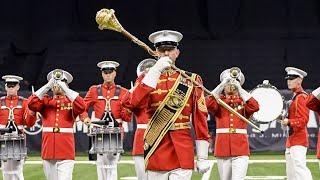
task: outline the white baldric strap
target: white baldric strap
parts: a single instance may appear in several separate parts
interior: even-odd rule
[[[147,124],[137,124],[137,129],[146,129],[147,128]]]
[[[57,133],[74,133],[74,129],[72,128],[59,128],[59,132]],[[52,127],[43,127],[42,131],[45,132],[54,132],[54,129],[56,128]]]
[[[216,128],[216,133],[218,134],[225,133],[229,133],[233,134],[231,133],[242,134],[247,134],[247,130],[246,129],[242,129],[228,128],[218,128],[217,130]]]

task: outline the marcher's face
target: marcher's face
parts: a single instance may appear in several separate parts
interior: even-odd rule
[[[175,48],[171,49],[164,49],[166,50],[157,49],[157,51],[160,55],[160,57],[168,56],[173,62],[174,63],[178,57],[180,53],[179,49],[178,48]]]
[[[302,83],[302,78],[298,77],[297,78],[290,80],[292,79],[288,79],[287,81],[288,89],[293,90],[300,88]]]
[[[231,84],[226,84],[228,85],[225,85],[224,89],[225,95],[233,95],[237,93],[238,92],[236,86]]]
[[[15,84],[17,85],[12,86],[14,85],[7,85],[9,86],[5,85],[5,89],[7,93],[7,96],[16,96],[20,88],[19,84]]]
[[[51,90],[52,90],[53,94],[56,95],[64,95],[64,91],[57,85],[54,85]],[[67,85],[68,87],[68,84]]]
[[[105,83],[110,84],[114,83],[114,81],[116,76],[116,72],[115,70],[111,72],[106,72],[102,71],[102,75],[104,82]]]

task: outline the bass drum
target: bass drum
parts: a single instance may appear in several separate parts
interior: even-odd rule
[[[250,92],[253,97],[258,101],[259,105],[259,111],[255,112],[252,117],[252,120],[258,122],[256,123],[266,124],[271,122],[277,119],[282,115],[283,115],[284,109],[284,99],[282,95],[280,93],[277,88],[271,85],[268,80],[265,80],[265,81]]]

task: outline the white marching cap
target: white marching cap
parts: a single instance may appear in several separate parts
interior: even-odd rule
[[[140,62],[137,67],[136,72],[138,77],[142,74],[145,69],[148,68],[152,67],[156,62],[156,60],[151,58],[147,58],[149,59],[145,59]]]
[[[221,83],[225,78],[231,78],[230,73],[230,69],[227,69],[223,71],[220,75],[220,79]],[[245,81],[245,77],[243,73],[242,72],[241,70],[240,75],[237,80],[239,81],[241,85],[243,85]]]
[[[293,67],[286,67],[285,70],[287,73],[286,79],[288,76],[298,76],[302,78],[306,77],[307,76],[307,72],[304,71],[300,69]]]
[[[23,78],[19,76],[13,75],[5,75],[1,77],[3,78],[1,79],[4,79],[6,83],[9,82],[14,82],[19,83],[22,79],[23,81]]]
[[[162,45],[169,46],[174,46],[176,47],[183,37],[183,36],[180,32],[176,31],[168,30],[163,30],[155,32],[150,35],[149,36],[149,41],[153,43],[155,47],[164,46]]]
[[[53,72],[58,71],[59,71],[59,70],[63,72],[63,75],[62,80],[67,80],[67,82],[68,84],[72,82],[73,80],[73,76],[68,72],[64,70],[60,69],[56,69],[54,70],[53,70],[47,74],[47,78],[48,82],[52,77],[53,79]]]
[[[106,69],[116,69],[120,64],[118,62],[114,61],[101,61],[103,62],[99,62],[97,65],[101,70]]]

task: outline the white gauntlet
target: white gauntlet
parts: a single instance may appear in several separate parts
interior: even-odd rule
[[[196,140],[196,151],[198,159],[196,163],[197,169],[200,173],[204,173],[208,171],[210,169],[210,165],[207,159],[208,159],[208,156],[209,142],[205,140]]]
[[[156,63],[153,67],[150,68],[148,72],[143,79],[142,82],[143,83],[148,86],[154,88],[156,88],[157,84],[158,81],[162,71],[165,69],[170,67],[172,62],[172,60],[167,56],[163,57],[161,57]]]
[[[39,99],[43,99],[44,94],[46,94],[53,86],[55,80],[54,79],[50,79],[48,83],[43,86],[34,93]]]
[[[212,92],[211,90],[211,94],[217,99],[220,98],[220,95],[224,89],[225,85],[231,80],[227,78],[225,78]]]
[[[239,93],[242,99],[246,102],[253,96],[245,90],[241,88],[239,89]]]
[[[313,91],[312,93],[319,101],[320,99],[320,87],[319,87]]]
[[[76,99],[79,94],[79,93],[72,90],[67,86],[65,82],[59,81],[57,83],[64,92],[65,94],[71,101],[72,102]]]

